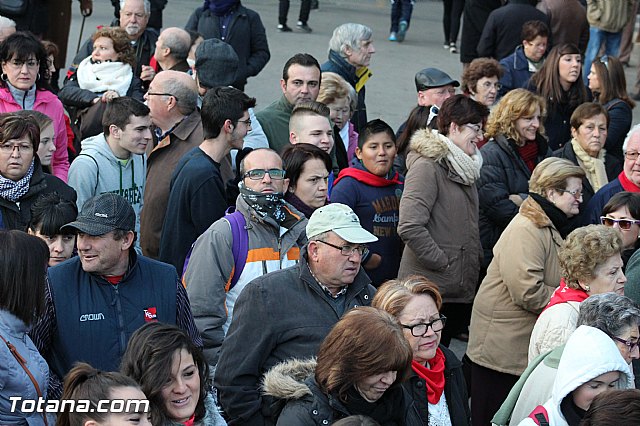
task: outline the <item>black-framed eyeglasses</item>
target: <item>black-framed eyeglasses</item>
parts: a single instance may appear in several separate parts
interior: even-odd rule
[[[316,240],[316,241],[327,245],[336,249],[340,251],[343,256],[350,256],[357,251],[360,256],[363,256],[367,249],[367,245],[353,245],[347,244],[342,246],[338,246],[328,242],[321,240]]]
[[[262,169],[253,169],[246,172],[242,177],[247,177],[252,180],[262,180],[267,173],[272,180],[280,180],[284,179],[285,175],[285,170],[273,168],[268,170]]]
[[[621,338],[619,338],[615,336],[610,336],[612,339],[623,344],[628,347],[629,352],[632,352],[639,344],[640,346],[640,341],[636,341],[634,342],[630,340],[625,340]]]
[[[435,332],[442,331],[446,323],[447,318],[443,315],[440,315],[440,317],[428,323],[422,323],[411,325],[399,324],[404,328],[409,329],[414,337],[421,337],[425,335],[430,327]]]
[[[243,123],[247,125],[247,126],[251,126],[252,121],[251,120],[249,117],[248,119],[244,120],[237,120],[237,122]]]
[[[176,102],[180,101],[179,100],[178,97],[173,94],[167,93],[161,93],[151,92],[147,92],[147,96],[171,96],[175,98]]]
[[[601,216],[600,219],[602,225],[609,227],[613,227],[617,223],[620,229],[627,230],[631,229],[632,225],[636,224],[640,224],[640,220],[624,219],[618,219],[610,218],[605,216]]]
[[[582,197],[583,193],[581,189],[579,190],[573,190],[561,189],[557,189],[558,192],[571,194],[575,199],[578,199]]]

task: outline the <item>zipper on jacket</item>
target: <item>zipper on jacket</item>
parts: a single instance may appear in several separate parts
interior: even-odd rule
[[[120,339],[120,354],[123,354],[126,348],[127,344],[124,327],[124,321],[122,313],[122,309],[119,292],[119,284],[115,284],[117,285],[113,286],[115,293],[115,298],[117,314],[119,331]]]

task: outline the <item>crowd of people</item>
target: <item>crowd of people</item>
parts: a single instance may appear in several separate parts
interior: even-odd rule
[[[573,12],[558,17],[555,1],[512,0],[502,7],[497,1],[445,1],[444,47],[457,54],[460,15],[465,14],[459,53],[465,66],[459,81],[437,68],[420,69],[414,77],[418,103],[398,130],[367,112],[365,90],[376,50],[371,27],[356,22],[337,25],[328,41],[328,58],[323,63],[309,53],[295,53],[282,65],[281,96],[260,110],[244,87],[271,59],[261,16],[236,0],[209,0],[195,10],[184,28],[162,28],[163,0],[119,0],[113,25],[98,28],[78,51],[59,91],[56,87],[56,48],[25,20],[0,19],[18,31],[0,31],[0,387],[0,423],[42,425],[422,425],[439,426],[632,424],[640,413],[640,203],[640,125],[632,125],[633,96],[628,95],[619,43],[635,2],[572,2]],[[404,41],[414,2],[394,0],[389,41]],[[29,401],[89,403],[87,411],[68,404],[52,410],[29,410]],[[307,32],[312,0],[302,0],[297,30]],[[279,31],[286,32],[289,1],[280,1]],[[462,360],[449,347],[453,338],[468,342]],[[92,13],[90,0],[80,4],[84,14]],[[581,22],[567,33],[567,19]]]

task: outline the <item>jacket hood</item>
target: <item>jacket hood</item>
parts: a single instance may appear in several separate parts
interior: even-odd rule
[[[117,163],[118,161],[117,157],[112,152],[104,135],[104,133],[100,133],[99,135],[93,136],[86,139],[81,142],[81,149],[82,153],[90,155],[95,158],[97,154],[112,163]]]
[[[560,411],[560,404],[565,397],[581,385],[603,374],[613,371],[620,371],[621,375],[616,387],[620,389],[634,388],[634,379],[630,367],[622,357],[617,346],[611,338],[602,331],[596,328],[582,325],[573,332],[567,342],[558,366],[557,375],[553,386],[551,400],[553,404],[553,409]]]
[[[537,202],[530,197],[527,197],[523,202],[518,212],[533,222],[536,227],[541,228],[548,227],[553,225],[551,221],[542,208]]]
[[[415,132],[410,141],[410,151],[414,151],[421,156],[432,159],[437,162],[445,158],[449,150],[448,146],[446,144],[442,139],[447,137],[442,135],[436,130],[424,129],[420,129]],[[406,163],[410,163],[408,159]]]
[[[298,399],[312,395],[310,388],[303,382],[314,375],[316,366],[316,358],[306,360],[292,359],[276,365],[266,372],[263,378],[262,385],[262,394],[285,400]]]

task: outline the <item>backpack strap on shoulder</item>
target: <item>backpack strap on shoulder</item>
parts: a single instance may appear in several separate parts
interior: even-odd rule
[[[228,221],[230,225],[232,234],[232,251],[234,259],[234,268],[225,289],[227,292],[236,285],[243,270],[246,264],[248,252],[248,232],[246,228],[246,220],[244,216],[241,212],[236,210],[229,214],[230,208],[226,212],[224,219]]]

